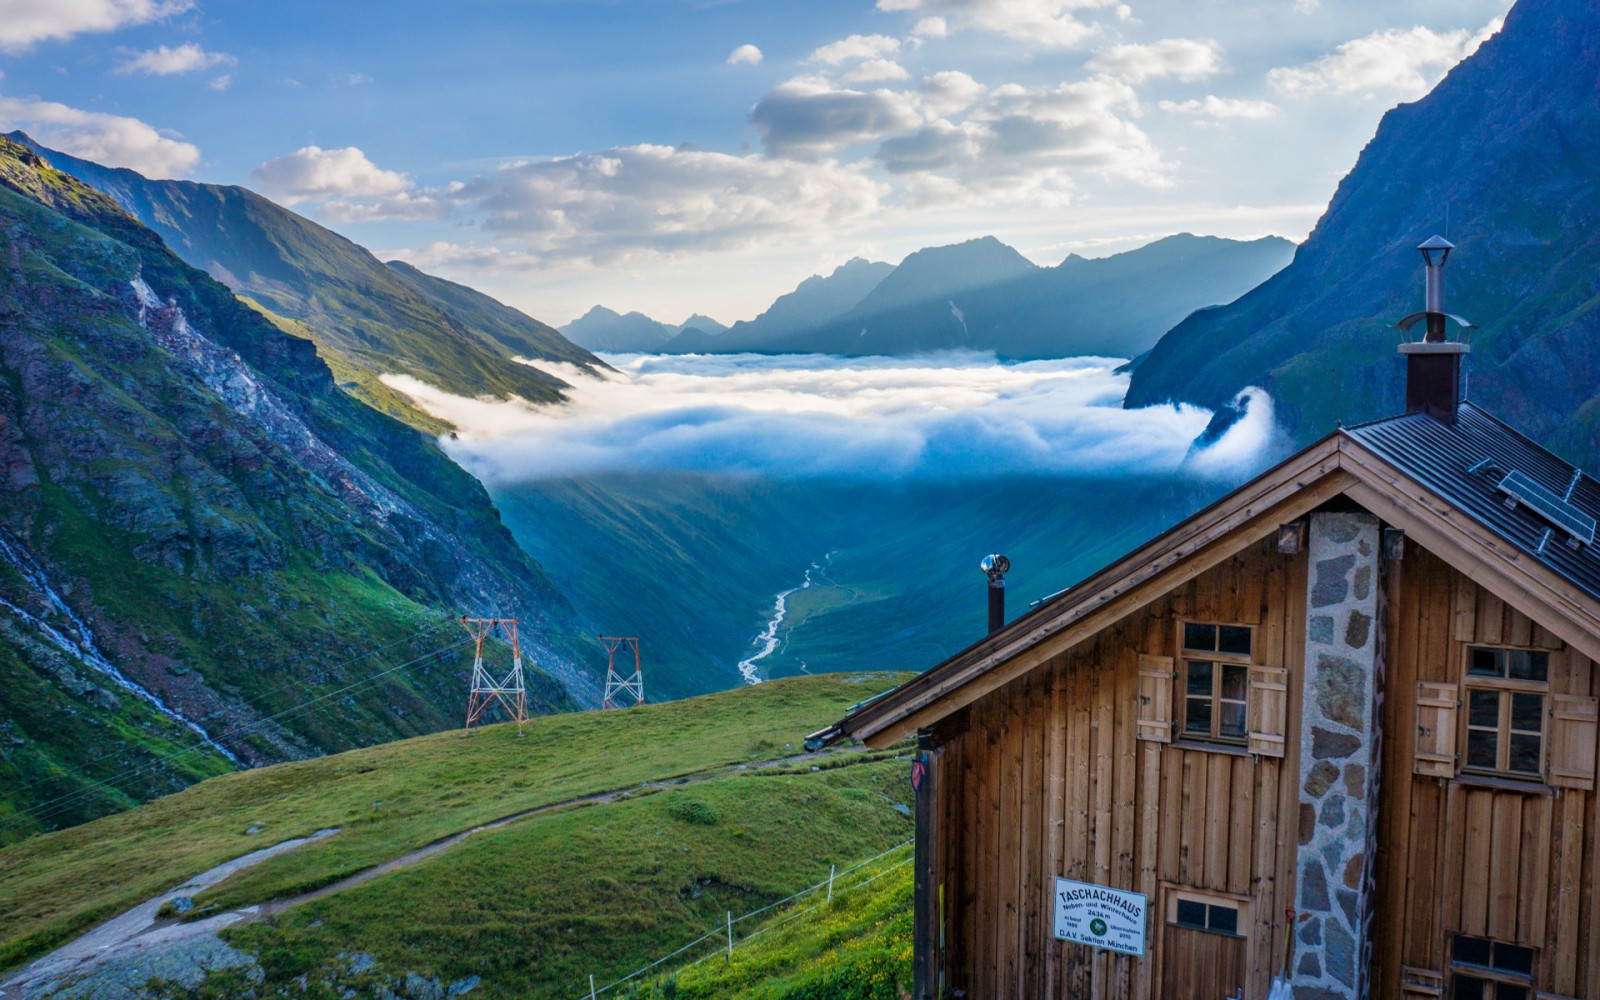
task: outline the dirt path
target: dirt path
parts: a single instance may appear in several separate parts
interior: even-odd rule
[[[384,874],[420,863],[453,847],[468,837],[481,832],[500,828],[534,816],[563,809],[613,802],[620,798],[646,791],[668,789],[744,771],[761,770],[783,765],[800,764],[830,755],[835,751],[825,750],[814,753],[805,753],[754,763],[722,766],[588,795],[522,810],[448,836],[370,868],[364,869],[331,884],[298,896],[275,900],[249,909],[253,911],[247,919],[258,919],[275,915],[293,907],[366,883]]]
[[[195,985],[211,970],[253,964],[254,958],[231,948],[216,935],[224,927],[277,915],[291,908],[349,889],[444,853],[468,837],[549,812],[611,802],[642,792],[674,788],[736,773],[799,765],[839,753],[826,750],[743,764],[724,765],[520,810],[456,833],[315,890],[299,895],[241,908],[187,923],[157,917],[161,906],[169,900],[194,895],[255,864],[338,832],[324,829],[309,837],[286,841],[219,865],[125,912],[28,965],[0,983],[0,1000],[33,1000],[46,997],[116,1000],[140,996],[140,988],[153,977]]]
[[[0,999],[54,996],[113,996],[123,981],[135,986],[171,967],[174,952],[189,952],[191,944],[210,938],[229,953],[214,932],[247,917],[243,910],[185,924],[159,918],[158,911],[167,901],[196,894],[234,874],[267,859],[339,832],[328,828],[307,837],[285,841],[218,865],[98,926],[78,938],[31,963],[0,984]],[[208,967],[221,967],[240,963],[216,947],[205,947]],[[148,969],[144,979],[132,980]]]

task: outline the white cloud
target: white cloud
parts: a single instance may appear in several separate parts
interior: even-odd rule
[[[339,198],[392,197],[404,195],[411,189],[411,182],[401,173],[382,169],[373,164],[359,148],[323,149],[313,145],[263,163],[250,174],[249,180],[261,193],[286,206],[292,206],[304,201]]]
[[[1475,34],[1466,28],[1440,33],[1423,26],[1380,31],[1339,45],[1336,51],[1303,66],[1275,68],[1268,73],[1269,82],[1284,95],[1295,98],[1325,93],[1338,94],[1358,93],[1366,97],[1384,96],[1404,100],[1422,96],[1451,68],[1477,49],[1482,42],[1500,29],[1503,19],[1498,17]]]
[[[910,73],[893,60],[879,59],[870,59],[861,63],[845,74],[844,79],[850,82],[870,82],[909,79]]]
[[[80,33],[109,31],[126,26],[147,23],[191,9],[193,0],[7,0],[0,9],[0,50],[15,51],[27,48],[40,41],[68,39]]]
[[[1112,0],[877,0],[877,9],[889,12],[904,12],[923,15],[918,24],[925,23],[929,17],[943,18],[946,28],[973,29],[997,33],[1021,42],[1052,47],[1077,47],[1095,35],[1099,27],[1079,19],[1078,12],[1111,6]]]
[[[1215,41],[1174,38],[1147,44],[1124,44],[1111,47],[1095,54],[1087,64],[1091,69],[1134,82],[1141,82],[1149,78],[1173,76],[1188,83],[1214,75],[1222,69],[1222,49]]]
[[[925,109],[936,118],[942,118],[967,109],[984,96],[988,89],[967,74],[959,71],[943,71],[924,78],[918,89]]]
[[[199,159],[200,153],[194,145],[165,135],[139,119],[99,112],[92,112],[34,98],[13,98],[0,96],[0,132],[20,128],[44,145],[107,166],[126,167],[155,178],[181,177],[186,175]]]
[[[1189,406],[1121,410],[1126,381],[1105,361],[1085,358],[1000,365],[991,354],[967,353],[912,359],[815,356],[647,357],[615,359],[620,372],[598,379],[555,366],[573,386],[566,404],[543,406],[455,398],[406,375],[384,379],[460,429],[451,452],[486,480],[502,483],[611,471],[678,469],[719,472],[758,472],[786,479],[828,476],[867,478],[990,476],[1009,473],[1104,474],[1171,471],[1187,466],[1201,472],[1236,475],[1233,466],[1259,455],[1271,431],[1271,406],[1264,393],[1252,398],[1245,417],[1210,449],[1221,462],[1198,463],[1191,445],[1212,414]]]
[[[345,79],[346,86],[359,86],[373,82],[372,77],[366,74],[359,72],[350,72]]]
[[[684,252],[741,248],[775,237],[790,239],[833,234],[876,213],[885,186],[868,178],[861,168],[831,162],[807,163],[652,145],[639,145],[542,161],[513,163],[464,185],[452,198],[483,213],[485,229],[520,239],[541,259],[610,262],[671,256]]]
[[[383,221],[411,221],[443,219],[451,213],[451,207],[430,192],[415,193],[407,191],[367,201],[353,201],[345,199],[328,200],[319,206],[316,213],[318,217],[331,222],[364,223]]]
[[[817,48],[807,57],[807,61],[829,65],[840,65],[846,62],[874,58],[894,53],[900,49],[901,40],[889,36],[852,34],[846,38]]]
[[[920,38],[943,38],[948,36],[949,30],[947,19],[940,16],[931,16],[919,19],[912,27],[912,34]]]
[[[742,44],[733,50],[727,58],[726,63],[730,65],[737,65],[744,64],[755,65],[761,63],[764,57],[762,51],[756,46],[752,44]]]
[[[1012,84],[997,88],[959,124],[937,119],[908,134],[885,139],[874,155],[891,173],[937,175],[956,184],[924,185],[924,191],[934,199],[955,196],[970,200],[975,194],[990,198],[1060,197],[1073,186],[1073,174],[1082,171],[1153,185],[1167,184],[1167,168],[1147,135],[1123,115],[1138,111],[1137,97],[1127,84],[1103,76],[1050,88],[1027,88]]]
[[[399,259],[427,272],[439,274],[480,275],[535,271],[543,266],[543,259],[537,254],[494,246],[467,245],[438,241],[419,249],[400,248],[383,251],[380,255],[384,260]]]
[[[162,45],[155,49],[142,51],[122,50],[127,58],[114,69],[118,74],[171,75],[198,71],[235,63],[234,57],[223,53],[206,53],[199,44],[187,43],[174,48]]]
[[[761,134],[764,147],[770,155],[812,157],[830,154],[851,143],[872,140],[917,126],[922,120],[913,97],[882,88],[871,92],[839,88],[821,78],[805,77],[790,80],[766,94],[751,112],[751,122]]]
[[[209,82],[208,86],[211,90],[221,92],[226,90],[231,84],[233,79],[231,74],[223,74],[216,77]]]
[[[1219,119],[1263,119],[1275,115],[1280,108],[1268,101],[1228,98],[1208,95],[1202,99],[1192,99],[1181,102],[1166,100],[1159,102],[1160,110],[1200,118]]]

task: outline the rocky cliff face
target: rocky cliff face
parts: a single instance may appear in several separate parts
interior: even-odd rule
[[[570,609],[540,568],[517,549],[481,487],[423,435],[341,393],[313,343],[282,333],[216,282],[172,256],[159,239],[106,197],[57,172],[24,148],[0,138],[0,481],[0,764],[0,841],[128,804],[233,766],[294,757],[458,724],[469,661],[454,613],[514,614],[525,621],[525,645],[551,674],[535,671],[533,701],[547,710],[593,692],[577,661]]]
[[[1457,248],[1446,269],[1447,305],[1479,326],[1469,333],[1468,395],[1530,435],[1590,469],[1600,467],[1600,290],[1594,279],[1600,243],[1600,8],[1587,0],[1521,0],[1508,15],[1504,28],[1420,101],[1390,110],[1291,265],[1233,304],[1195,314],[1168,333],[1134,374],[1126,405],[1141,406],[1176,398],[1215,407],[1249,384],[1266,387],[1293,436],[1306,442],[1338,425],[1387,415],[1403,407],[1403,368],[1394,353],[1401,336],[1392,324],[1422,306],[1421,258],[1414,247],[1445,227]]]

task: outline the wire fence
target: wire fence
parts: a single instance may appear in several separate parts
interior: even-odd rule
[[[678,967],[680,971],[697,965],[720,954],[726,954],[730,959],[737,944],[747,942],[830,904],[835,894],[859,889],[910,864],[914,858],[908,857],[891,866],[855,882],[840,881],[912,845],[913,841],[909,839],[842,871],[831,871],[829,878],[804,888],[786,897],[736,917],[729,911],[726,920],[700,936],[675,950],[602,987],[596,987],[592,976],[587,990],[575,996],[574,1000],[595,1000],[613,990],[656,970],[673,959],[712,939],[717,940],[717,946],[703,955]],[[734,927],[742,922],[795,902],[803,897],[825,891],[826,899],[786,915],[780,920],[757,929],[741,937],[735,937]]]

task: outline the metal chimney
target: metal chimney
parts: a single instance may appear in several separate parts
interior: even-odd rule
[[[1402,343],[1398,351],[1407,358],[1406,413],[1424,413],[1447,424],[1455,424],[1460,401],[1460,373],[1461,357],[1470,352],[1469,346],[1459,341],[1447,341],[1446,319],[1453,320],[1463,329],[1472,327],[1471,322],[1444,311],[1443,268],[1454,246],[1442,237],[1435,235],[1418,247],[1425,261],[1425,310],[1408,316],[1397,324],[1402,331],[1409,332],[1418,322],[1426,320],[1423,341]]]
[[[1004,574],[1010,570],[1010,560],[1003,554],[991,554],[981,559],[980,568],[988,579],[988,631],[991,635],[1005,625],[1005,591]]]

